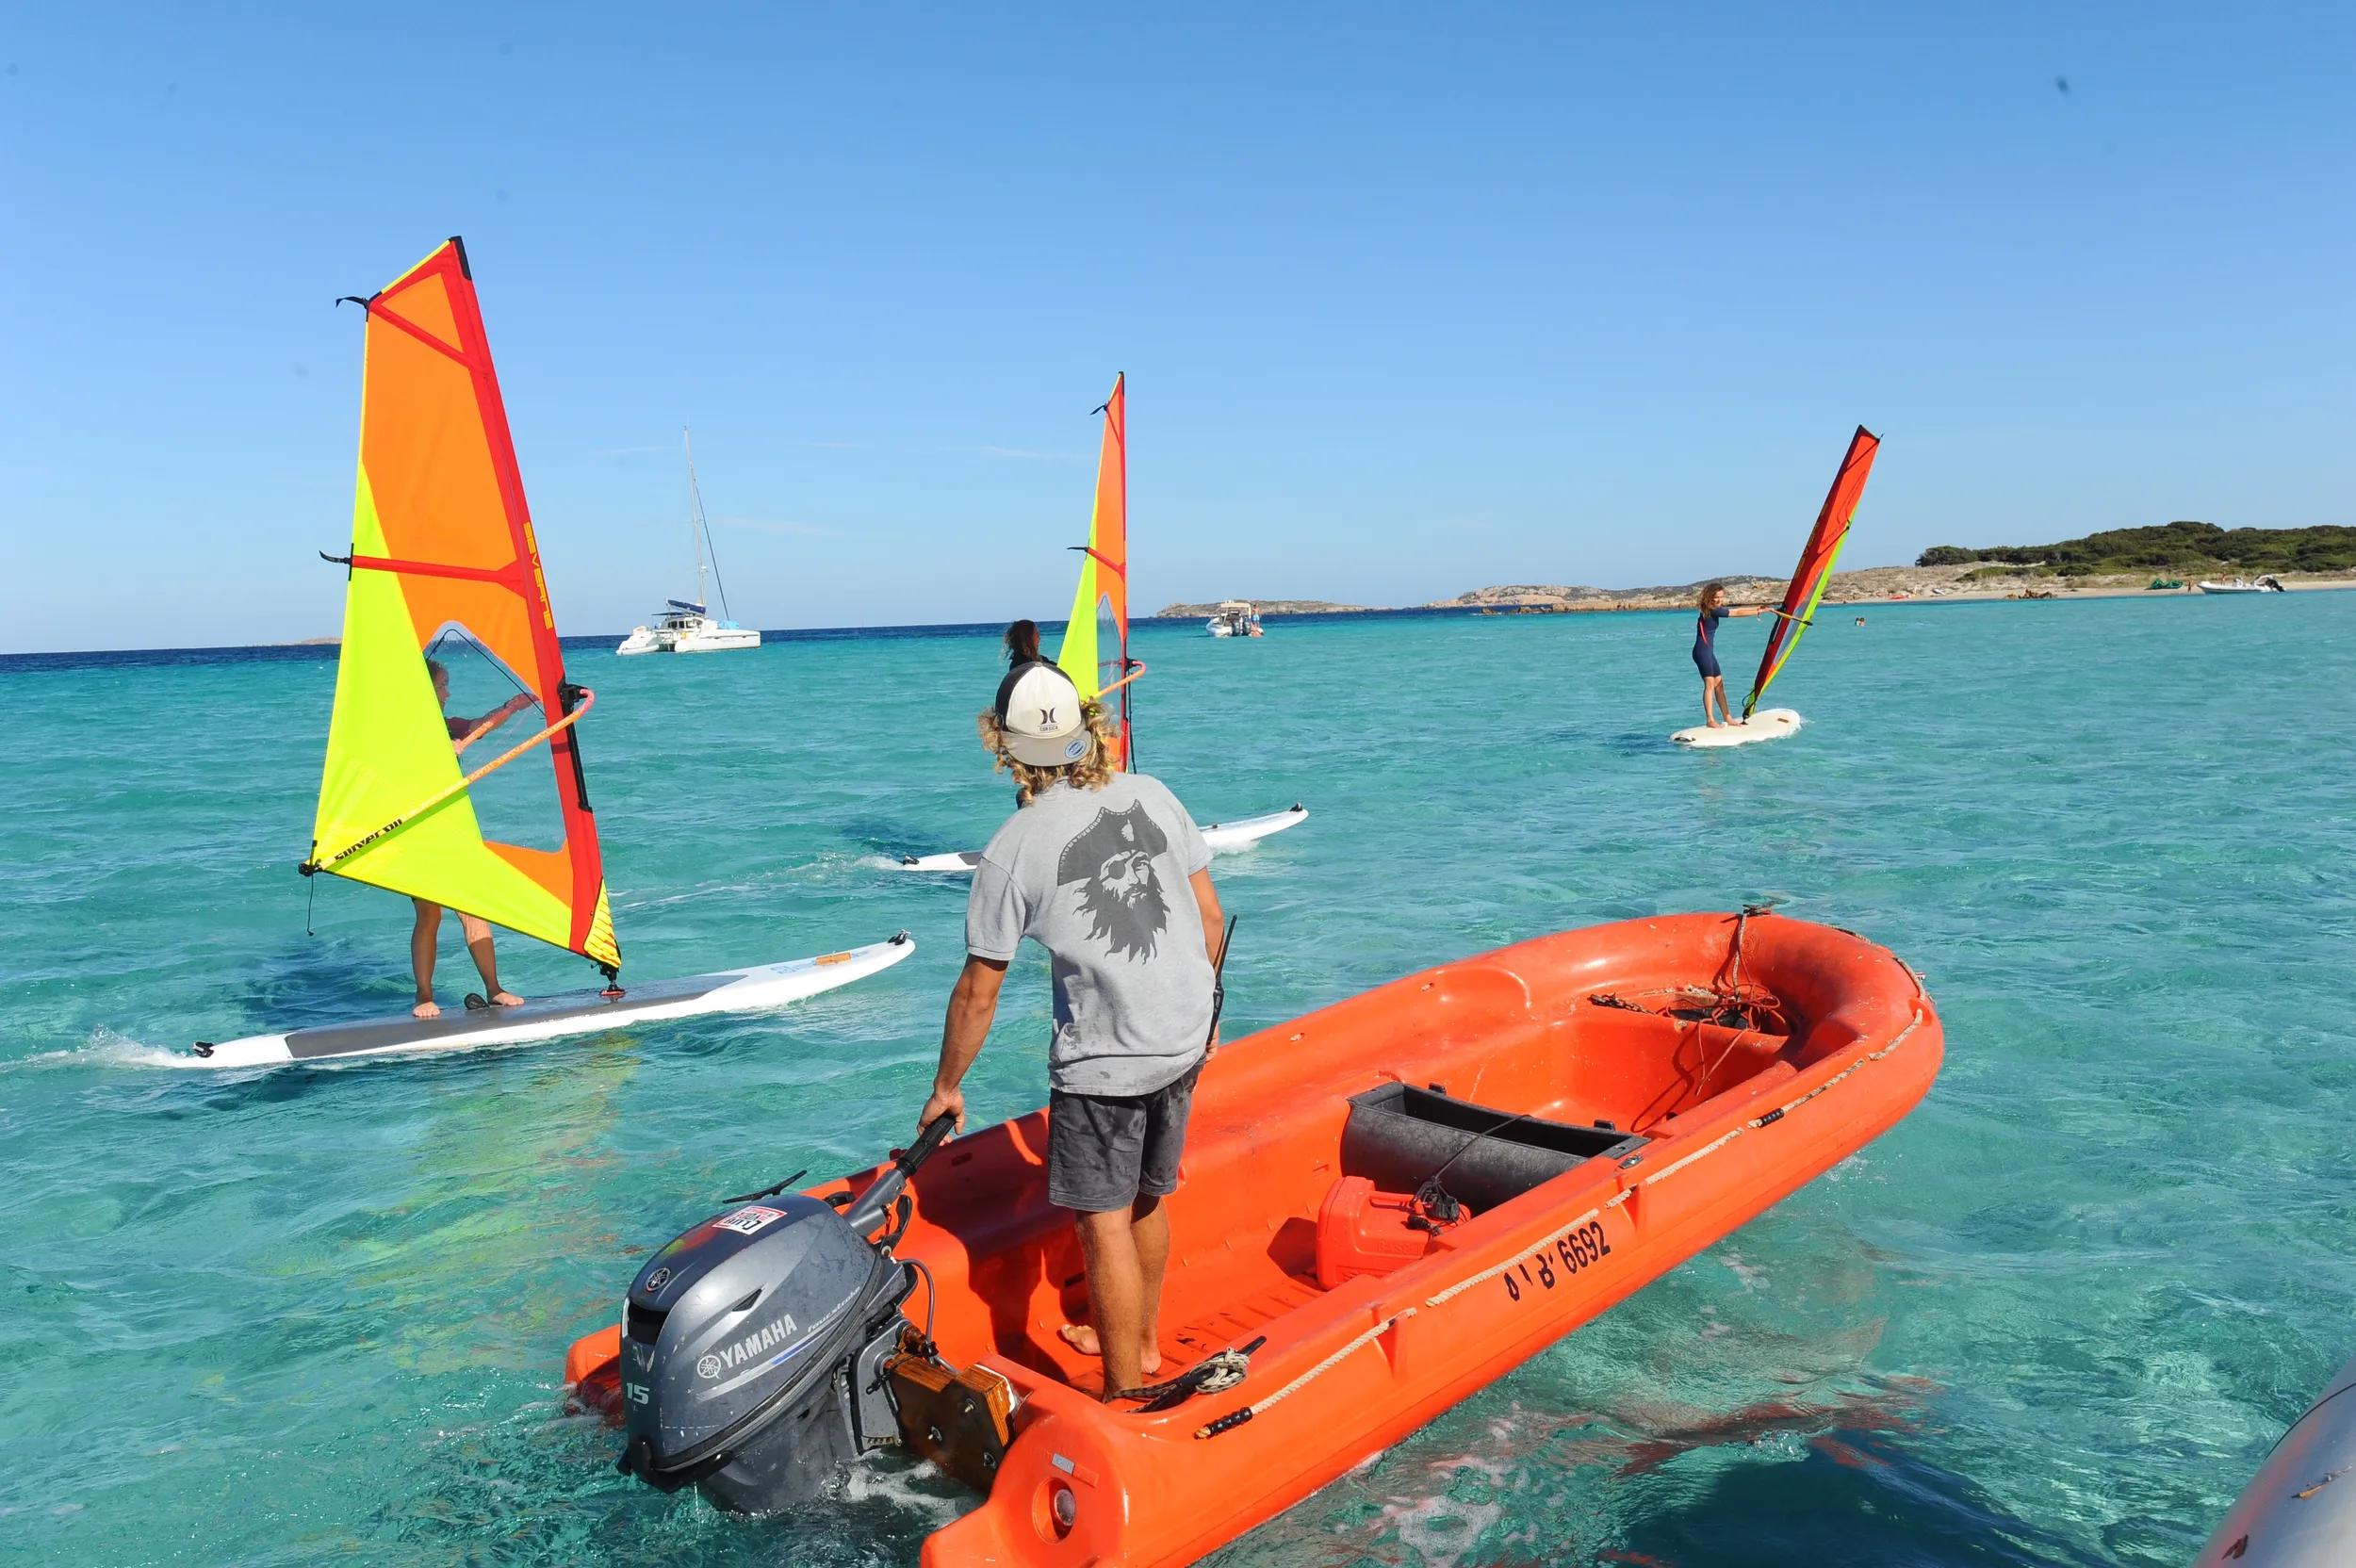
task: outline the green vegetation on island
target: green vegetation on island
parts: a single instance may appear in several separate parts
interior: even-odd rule
[[[2300,529],[2227,529],[2199,521],[2176,521],[2165,525],[2098,531],[2077,539],[2037,546],[2002,546],[1972,549],[1943,545],[1922,551],[1916,564],[1922,567],[1963,565],[1988,563],[2044,575],[2072,578],[2161,570],[2182,575],[2229,570],[2241,574],[2277,572],[2341,572],[2356,570],[2356,527],[2318,526]],[[1993,566],[1969,576],[2017,575]]]

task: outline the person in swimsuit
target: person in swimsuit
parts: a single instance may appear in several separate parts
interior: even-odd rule
[[[1767,613],[1781,613],[1762,606],[1726,607],[1726,589],[1718,582],[1705,584],[1698,595],[1696,629],[1692,657],[1702,677],[1706,724],[1710,728],[1747,723],[1731,715],[1723,682],[1723,673],[1714,651],[1714,632],[1717,623],[1726,618],[1742,618]]]
[[[437,1018],[441,1011],[432,993],[443,906],[423,899],[413,899],[416,914],[410,944],[417,999],[412,1015],[422,1020]],[[517,1005],[524,999],[502,987],[499,980],[492,928],[485,920],[461,911],[459,916],[466,947],[484,984],[484,994],[494,1005]],[[479,720],[445,715],[447,733],[458,751],[533,705],[534,698],[521,694]],[[446,710],[450,699],[450,678],[446,667],[431,658],[427,662],[439,705]]]

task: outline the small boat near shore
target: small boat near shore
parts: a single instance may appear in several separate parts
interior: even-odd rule
[[[564,1374],[578,1399],[625,1424],[623,1468],[664,1491],[692,1485],[729,1511],[764,1513],[821,1495],[858,1453],[903,1443],[984,1493],[983,1501],[926,1539],[923,1563],[1181,1568],[1280,1513],[1739,1227],[1894,1126],[1931,1086],[1943,1055],[1940,1022],[1916,974],[1886,949],[1837,928],[1751,910],[1661,917],[1563,932],[1415,973],[1231,1044],[1208,1065],[1196,1093],[1160,1319],[1164,1383],[1123,1402],[1100,1400],[1101,1367],[1060,1336],[1087,1303],[1076,1231],[1045,1192],[1046,1110],[947,1143],[905,1194],[946,1119],[892,1165],[714,1216],[642,1262],[623,1323],[575,1343]]]
[[[1253,605],[1246,601],[1232,600],[1221,602],[1205,623],[1205,632],[1216,638],[1255,638],[1264,635],[1261,621]]]
[[[2200,592],[2205,595],[2246,595],[2286,592],[2285,587],[2276,576],[2265,575],[2254,580],[2239,577],[2225,581],[2201,580],[2197,585]]]

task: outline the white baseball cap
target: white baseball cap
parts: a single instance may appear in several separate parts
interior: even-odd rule
[[[1094,738],[1084,723],[1081,698],[1072,679],[1056,665],[1043,662],[1025,662],[1010,670],[998,688],[995,708],[1006,751],[1018,761],[1037,767],[1060,767],[1084,760],[1093,749]]]

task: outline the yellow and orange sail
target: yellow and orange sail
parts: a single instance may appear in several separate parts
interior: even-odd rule
[[[1126,768],[1132,757],[1129,688],[1122,679],[1136,667],[1128,657],[1129,616],[1128,544],[1126,520],[1125,403],[1124,378],[1118,376],[1112,393],[1100,411],[1104,416],[1092,518],[1073,605],[1055,660],[1086,699],[1096,699],[1108,690],[1114,691],[1121,764]]]
[[[1761,696],[1784,666],[1814,615],[1845,543],[1878,449],[1879,438],[1861,425],[1856,431],[1788,587],[1742,710],[1745,719],[1753,713]]]
[[[446,906],[585,956],[613,973],[620,962],[572,718],[589,694],[569,683],[473,282],[461,240],[453,238],[367,301],[360,450],[346,608],[336,689],[307,871],[323,871]],[[563,838],[556,849],[530,848],[487,838],[470,798],[471,775],[464,774],[425,659],[429,646],[455,629],[500,665],[538,706]]]

